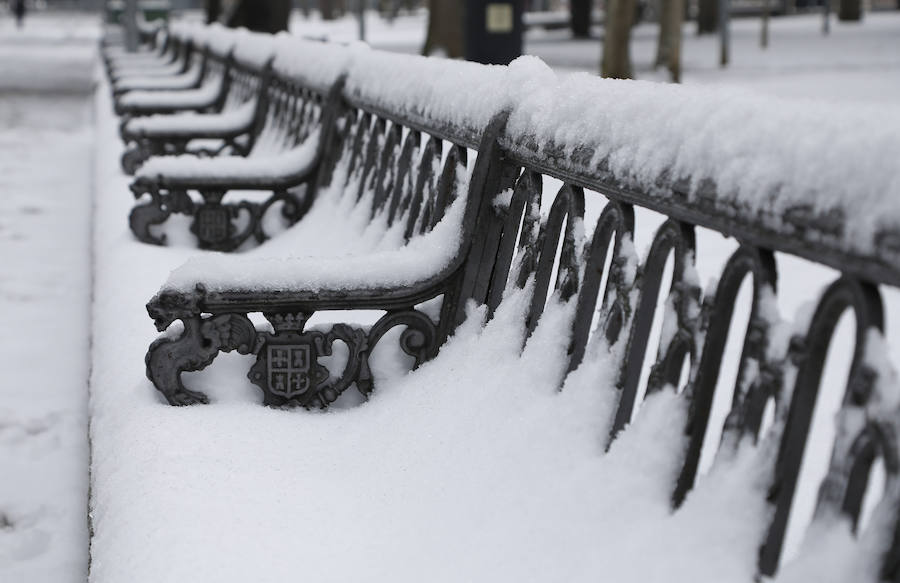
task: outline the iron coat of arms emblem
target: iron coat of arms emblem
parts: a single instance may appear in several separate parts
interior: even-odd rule
[[[317,362],[318,355],[314,333],[283,333],[269,336],[258,355],[256,364],[250,369],[249,379],[263,390],[266,404],[278,406],[290,403],[305,405],[314,400],[319,387],[329,379],[328,369]]]

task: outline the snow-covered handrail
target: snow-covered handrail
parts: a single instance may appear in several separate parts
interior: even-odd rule
[[[797,255],[873,281],[900,285],[900,171],[896,161],[900,146],[900,118],[892,112],[868,111],[844,106],[770,98],[727,89],[599,79],[588,75],[558,75],[534,58],[524,58],[511,64],[508,82],[517,92],[508,127],[501,140],[508,153],[572,182],[691,223],[733,235],[748,243]]]

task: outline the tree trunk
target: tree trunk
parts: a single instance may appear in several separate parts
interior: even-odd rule
[[[762,0],[763,4],[762,11],[762,21],[760,41],[760,46],[763,48],[767,48],[769,43],[769,32],[770,10],[769,0]]]
[[[862,18],[862,0],[840,0],[839,4],[838,15],[839,20],[844,21],[860,21]]]
[[[221,15],[221,0],[205,0],[206,20],[207,24],[212,23],[218,21]]]
[[[699,0],[698,4],[697,25],[697,31],[698,35],[715,33],[718,29],[718,23],[719,19],[718,14],[718,0]]]
[[[632,73],[630,57],[630,36],[632,20],[635,10],[635,0],[608,0],[601,70],[602,77],[627,79],[632,77]]]
[[[659,8],[659,27],[657,51],[654,67],[657,68],[668,64],[669,58],[671,34],[670,30],[672,23],[671,13],[672,5],[671,0],[661,0]]]
[[[336,8],[334,0],[320,0],[320,9],[323,20],[332,20],[336,18]]]
[[[570,22],[572,33],[575,38],[589,38],[592,18],[592,0],[570,0]]]
[[[668,49],[667,62],[672,82],[680,83],[681,79],[681,56],[682,33],[684,14],[684,0],[668,0],[671,5],[669,16],[670,23],[668,29],[668,38],[667,45]]]
[[[460,0],[429,0],[429,16],[427,34],[425,43],[421,54],[428,55],[443,50],[448,58],[462,58],[465,53],[463,24],[464,20],[464,3]]]
[[[260,32],[275,33],[288,30],[288,23],[292,4],[291,0],[242,0],[227,22],[229,27],[245,27],[250,30]]]

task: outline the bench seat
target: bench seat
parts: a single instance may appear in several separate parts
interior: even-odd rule
[[[199,62],[194,62],[187,71],[181,72],[177,67],[162,69],[145,73],[139,69],[132,74],[125,72],[117,80],[113,89],[117,92],[140,90],[182,90],[196,87],[201,82],[203,69]]]
[[[195,112],[180,112],[172,114],[159,114],[128,120],[123,129],[123,133],[130,138],[169,139],[195,138],[199,136],[206,138],[224,138],[238,136],[250,130],[255,117],[255,113],[258,106],[257,99],[254,98],[228,111],[208,114],[199,114]]]
[[[131,91],[121,96],[117,104],[129,113],[139,113],[144,110],[155,114],[163,111],[196,110],[212,107],[222,91],[223,83],[221,77],[207,82],[198,88],[183,90],[164,90],[160,91],[146,90],[139,90]]]
[[[204,189],[253,190],[285,188],[295,185],[314,170],[319,148],[319,133],[317,129],[305,140],[297,146],[273,155],[229,156],[220,156],[212,158],[200,158],[188,155],[153,157],[136,174],[136,184],[144,185],[151,180],[155,186],[176,189]]]

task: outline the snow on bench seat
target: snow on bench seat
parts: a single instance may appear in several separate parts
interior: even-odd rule
[[[430,233],[404,244],[396,239],[387,239],[387,249],[360,248],[352,242],[362,236],[366,227],[335,213],[333,222],[324,223],[322,213],[309,217],[296,227],[278,237],[272,246],[265,245],[240,255],[211,254],[195,257],[173,271],[161,291],[192,291],[199,282],[210,292],[217,292],[232,299],[257,298],[261,295],[289,294],[293,300],[314,299],[319,302],[343,298],[354,291],[390,290],[407,287],[436,276],[457,257],[460,244],[461,222],[465,201],[462,197],[450,207],[443,219]],[[327,192],[322,197],[340,196],[340,193]],[[330,238],[322,231],[336,231]],[[346,252],[347,240],[354,251]],[[307,250],[318,250],[317,255],[309,255]]]
[[[221,92],[224,80],[220,77],[207,81],[200,88],[177,91],[159,91],[137,90],[126,93],[118,100],[121,107],[137,109],[174,108],[185,109],[206,107],[212,104],[216,98]]]
[[[145,117],[129,119],[125,126],[124,132],[135,136],[155,138],[190,136],[199,134],[209,138],[226,137],[247,131],[253,121],[257,106],[258,98],[253,98],[233,109],[221,113],[201,114],[194,112],[182,112],[171,114],[157,114]]]
[[[253,187],[276,186],[283,183],[289,183],[292,177],[307,173],[315,161],[319,145],[319,130],[315,129],[307,139],[297,146],[272,155],[252,155],[247,157],[233,156],[222,156],[211,158],[200,158],[189,155],[153,157],[136,174],[137,179],[150,179],[162,186],[184,188],[199,187],[210,188],[223,187],[227,189],[249,185]]]
[[[159,74],[152,76],[140,75],[120,77],[115,84],[115,91],[146,90],[180,90],[192,88],[201,81],[202,65],[196,59],[187,71],[169,76],[160,76]]]

